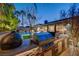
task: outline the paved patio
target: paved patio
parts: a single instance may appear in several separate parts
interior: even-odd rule
[[[0,56],[8,56],[15,55],[22,52],[27,51],[35,47],[37,47],[37,46],[33,44],[31,46],[30,44],[30,40],[24,40],[22,45],[19,47],[15,49],[9,50],[4,50],[6,51],[0,50]]]

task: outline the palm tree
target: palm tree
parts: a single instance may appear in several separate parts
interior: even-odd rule
[[[19,19],[18,17],[20,16],[20,13],[17,9],[15,12],[16,17]]]
[[[32,16],[31,13],[28,12],[27,14],[27,18],[29,22],[30,27],[30,31],[32,29],[32,25],[31,20]]]
[[[35,25],[36,18],[37,17],[33,15],[31,16],[33,24],[31,25]]]
[[[26,16],[26,12],[24,10],[20,10],[22,11],[20,12],[22,17],[22,26],[25,24],[23,23],[24,21],[24,16]]]
[[[14,14],[15,14],[19,21],[20,23],[20,21],[19,17],[21,13],[17,10],[16,10]]]
[[[30,32],[33,28],[32,29],[33,25],[35,25],[35,21],[37,20],[36,14],[37,10],[37,5],[34,3],[32,8],[27,10],[27,18],[29,22],[30,28]],[[32,11],[32,12],[31,13],[31,11]]]

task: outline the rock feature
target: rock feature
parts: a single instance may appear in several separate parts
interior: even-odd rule
[[[22,40],[19,34],[14,31],[12,31],[12,32],[5,36],[1,39],[0,48],[3,50],[8,50],[13,49],[18,47],[22,44]],[[18,36],[18,37],[17,38],[17,36]]]

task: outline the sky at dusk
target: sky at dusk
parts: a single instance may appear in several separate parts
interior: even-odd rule
[[[48,22],[58,20],[60,17],[60,10],[66,10],[67,13],[67,11],[72,4],[73,3],[36,3],[37,7],[37,14],[39,18],[40,19],[36,22],[39,23],[44,23],[44,20],[48,20]],[[32,7],[33,5],[34,4],[26,3],[16,3],[14,4],[17,10],[26,10],[28,8]],[[79,4],[76,4],[78,8]]]

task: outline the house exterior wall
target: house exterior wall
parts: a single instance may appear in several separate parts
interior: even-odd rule
[[[49,27],[48,31],[53,32],[54,32],[54,25],[50,25],[47,27]]]
[[[46,25],[42,25],[37,27],[38,29],[39,27],[41,31],[42,28],[43,31],[47,31],[47,25],[48,27],[48,31],[54,32],[55,30],[55,25],[56,23],[56,31],[60,31],[64,29],[64,28],[68,23],[72,25],[74,25],[72,26],[74,31],[73,32],[76,30],[79,31],[79,16],[73,18],[62,20],[63,21],[58,21],[55,23],[50,25],[51,24]],[[72,24],[72,23],[73,23],[74,24]]]

